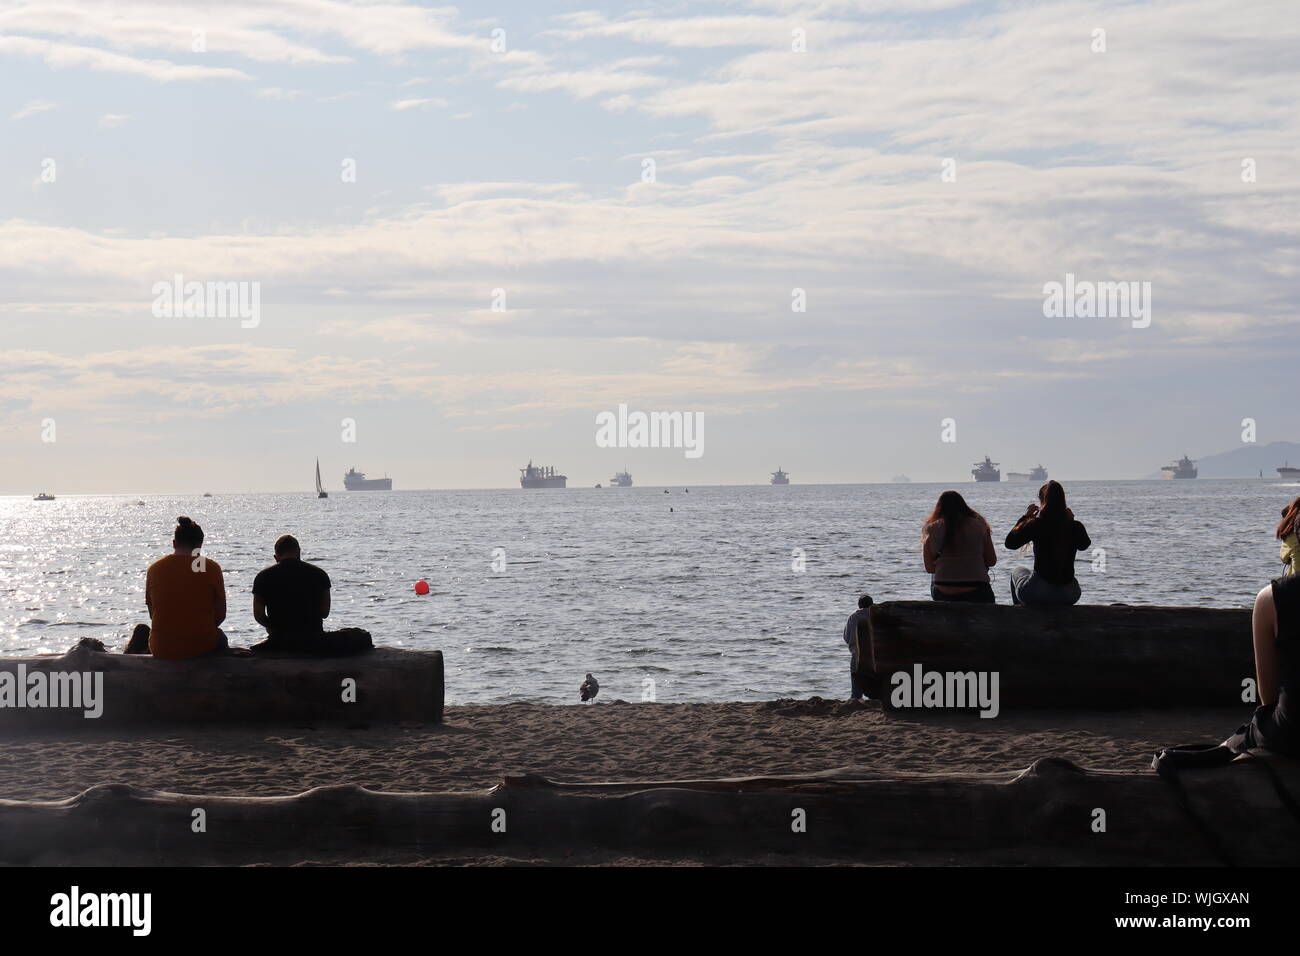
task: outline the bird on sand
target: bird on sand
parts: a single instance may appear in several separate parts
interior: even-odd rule
[[[586,678],[580,687],[580,696],[582,701],[585,702],[592,700],[596,697],[599,691],[599,685],[597,681],[591,673],[587,673]]]

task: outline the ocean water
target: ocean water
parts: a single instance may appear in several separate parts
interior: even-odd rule
[[[577,702],[577,687],[589,670],[601,681],[601,699],[641,700],[649,678],[659,701],[690,702],[847,695],[848,652],[841,640],[843,625],[863,590],[879,600],[928,598],[928,578],[921,565],[918,530],[943,485],[825,485],[334,493],[325,501],[308,494],[59,498],[52,502],[0,497],[0,655],[62,652],[86,636],[120,648],[133,624],[144,620],[144,572],[149,562],[167,552],[175,516],[188,513],[205,527],[208,554],[225,570],[229,609],[225,630],[234,644],[250,645],[263,637],[251,614],[251,583],[281,532],[298,535],[306,558],[327,570],[333,581],[333,626],[367,627],[380,644],[445,651],[448,703]],[[1088,553],[1076,564],[1085,602],[1243,607],[1279,568],[1273,532],[1281,508],[1300,488],[1268,480],[1199,480],[1188,481],[1067,482],[1070,504],[1104,554],[1105,568]],[[1000,539],[1034,496],[1036,484],[956,485],[991,522],[1000,557],[992,576],[999,602],[1009,603],[1007,570],[1033,557],[1000,549]],[[432,585],[426,598],[413,593],[420,578]]]

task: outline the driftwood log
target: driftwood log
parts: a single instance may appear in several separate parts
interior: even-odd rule
[[[1044,758],[1018,774],[872,774],[850,769],[805,776],[563,785],[535,776],[508,777],[490,791],[471,793],[379,793],[355,786],[323,787],[287,797],[188,796],[105,784],[56,803],[0,800],[0,862],[10,864],[60,863],[90,858],[113,863],[235,863],[282,859],[366,859],[397,851],[428,857],[478,855],[560,858],[570,854],[626,853],[721,861],[779,854],[883,862],[915,860],[1086,865],[1293,865],[1300,856],[1300,825],[1278,790],[1300,798],[1300,770],[1293,760],[1251,757],[1225,767],[1183,772],[1187,800],[1181,803],[1172,786],[1151,772],[1085,771],[1062,759]]]
[[[890,708],[894,673],[914,674],[918,663],[925,671],[998,673],[1002,708],[1112,708],[1243,705],[1243,680],[1255,678],[1249,610],[1109,605],[1050,608],[907,601],[882,603],[871,607],[868,634],[859,634],[858,674]]]
[[[87,641],[63,655],[0,659],[0,729],[48,727],[91,727],[133,724],[283,722],[440,722],[445,698],[442,652],[379,648],[353,656],[330,658],[302,657],[223,656],[178,661],[103,652]],[[80,698],[78,706],[50,706],[75,696]],[[44,688],[44,705],[34,706],[39,688]],[[13,694],[20,696],[24,706],[17,706]],[[99,717],[86,716],[100,709]]]

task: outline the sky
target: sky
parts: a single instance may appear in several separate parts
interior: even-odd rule
[[[798,482],[969,481],[971,464],[989,454],[1009,471],[1042,463],[1060,478],[1141,478],[1186,452],[1194,457],[1240,446],[1246,418],[1258,443],[1300,439],[1294,388],[1300,296],[1300,23],[1286,2],[1215,0],[1159,3],[764,0],[595,6],[588,2],[485,3],[462,7],[308,0],[0,3],[0,494],[311,490],[315,459],[334,489],[351,465],[407,489],[510,487],[529,458],[589,487],[626,466],[641,484],[761,483],[780,465]],[[619,407],[703,416],[703,449],[600,447],[596,417]],[[1118,281],[1149,292],[1150,315],[1045,315],[1046,285]],[[237,284],[257,312],[171,309],[159,299],[179,274],[185,283]]]

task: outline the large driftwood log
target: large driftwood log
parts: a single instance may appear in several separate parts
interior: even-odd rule
[[[1017,774],[869,774],[852,769],[805,776],[594,784],[557,784],[536,776],[506,777],[500,786],[481,793],[381,793],[354,786],[319,788],[295,796],[266,798],[187,796],[109,784],[58,802],[0,801],[0,863],[74,862],[88,857],[114,863],[234,863],[291,858],[370,858],[397,850],[429,857],[477,854],[562,857],[571,853],[616,852],[722,861],[778,854],[878,861],[955,860],[1013,863],[1188,865],[1217,864],[1292,865],[1300,856],[1300,828],[1259,759],[1183,774],[1194,816],[1179,802],[1171,785],[1149,772],[1088,772],[1050,757]],[[1300,772],[1292,760],[1271,762],[1290,795],[1300,794]]]
[[[17,728],[183,723],[380,722],[441,721],[444,698],[442,652],[379,648],[354,656],[332,658],[220,656],[178,661],[97,651],[85,642],[64,655],[0,659],[0,729]],[[74,698],[78,706],[50,706]]]
[[[889,708],[893,673],[913,674],[918,663],[927,672],[997,672],[1002,707],[1121,708],[1179,706],[1243,706],[1243,680],[1255,677],[1249,610],[1126,606],[1120,605],[1047,608],[908,601],[873,605],[865,648],[859,635],[859,676],[873,684]]]

